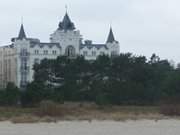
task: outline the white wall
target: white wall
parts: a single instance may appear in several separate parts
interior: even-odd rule
[[[15,50],[14,48],[6,47],[0,47],[0,88],[4,88],[7,84],[8,82],[12,82],[16,84],[17,84],[17,76],[16,71],[17,63],[15,55]]]
[[[35,63],[34,64],[35,60],[35,59],[39,59],[39,61],[40,61],[46,58],[49,59],[55,59],[62,54],[61,52],[61,48],[60,48],[56,46],[54,46],[51,48],[46,45],[43,47],[42,48],[38,45],[36,45],[36,46],[30,49],[30,73],[29,80],[30,82],[33,81],[33,77],[34,73],[33,67]],[[46,50],[48,51],[48,54],[44,54],[45,49]],[[39,52],[37,55],[35,52],[35,50],[38,50]],[[53,51],[56,51],[56,54],[53,54]]]
[[[80,41],[82,37],[80,34],[80,31],[76,30],[78,31],[69,31],[69,30],[65,32],[65,31],[58,30],[54,32],[51,36],[51,42],[54,43],[60,43],[60,44],[62,48],[62,55],[65,55],[65,51],[68,46],[73,46],[75,48],[76,54],[77,56],[79,53],[79,49]]]
[[[39,59],[39,61],[40,61],[46,58],[49,59],[55,59],[59,56],[61,55],[65,55],[66,48],[69,46],[73,46],[75,49],[76,55],[84,55],[84,52],[88,52],[86,56],[83,57],[88,60],[95,60],[102,52],[106,55],[112,56],[111,55],[112,52],[116,52],[118,55],[120,52],[119,42],[110,43],[106,44],[107,48],[103,47],[99,48],[98,50],[95,46],[90,49],[87,48],[89,47],[84,47],[84,48],[80,50],[80,48],[82,37],[79,30],[69,31],[56,30],[52,35],[51,33],[51,40],[49,44],[52,43],[51,47],[47,44],[40,43],[40,41],[35,44],[35,45],[31,46],[31,44],[30,39],[17,40],[17,39],[13,42],[14,46],[13,50],[12,48],[6,49],[8,51],[4,51],[4,48],[0,47],[0,85],[1,87],[3,81],[2,80],[6,77],[4,73],[5,69],[6,71],[7,69],[12,76],[7,79],[11,81],[12,81],[19,87],[20,87],[21,77],[21,57],[20,55],[21,49],[27,49],[28,54],[29,52],[27,64],[29,68],[28,67],[29,70],[27,78],[28,82],[34,81],[33,80],[33,76],[34,74],[33,67],[35,60],[35,59]],[[9,67],[5,68],[4,65],[4,60],[6,59],[10,59],[11,61],[11,68]],[[61,45],[59,46],[53,45],[53,43],[58,43]],[[45,49],[47,52],[48,50],[48,54],[44,54]],[[96,52],[96,55],[93,55],[92,52]],[[35,53],[36,50],[40,51],[38,52],[40,53]],[[56,54],[53,54],[53,51],[56,51]],[[7,54],[3,54],[9,52],[8,56]]]
[[[100,54],[102,52],[106,55],[110,54],[109,53],[108,50],[103,47],[99,49],[98,49],[95,47],[90,48],[92,49],[88,49],[88,47],[84,47],[84,48],[80,50],[80,55],[83,55],[84,56],[86,60],[95,60]],[[94,56],[93,57],[92,52],[96,52],[96,55]],[[85,52],[89,53],[85,56],[84,53]]]

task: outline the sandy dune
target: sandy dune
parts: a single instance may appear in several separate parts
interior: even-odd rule
[[[69,122],[49,123],[24,124],[13,124],[9,122],[1,122],[0,125],[0,135],[180,135],[180,121],[176,120],[161,120],[156,122],[151,120],[143,120],[141,121],[132,121],[122,122],[102,121],[103,122],[98,121],[86,122],[88,121],[79,122],[77,121],[73,122]]]

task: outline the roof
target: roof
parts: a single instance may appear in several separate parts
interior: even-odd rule
[[[80,47],[80,49],[82,49],[86,47],[89,49],[92,49],[94,47],[99,50],[99,49],[104,48],[107,50],[109,48],[105,45],[107,44],[81,44]]]
[[[59,43],[31,43],[31,46],[29,47],[34,48],[36,46],[40,46],[38,47],[42,48],[46,46],[48,46],[50,48],[54,47],[52,46],[57,46],[58,48],[62,48],[61,47]]]
[[[74,24],[71,20],[67,12],[66,11],[65,17],[64,15],[63,21],[59,23],[59,28],[57,29],[62,30],[66,30],[64,31],[70,30],[74,30],[75,29],[75,25]]]
[[[19,38],[16,38],[21,40],[26,38],[26,34],[25,33],[23,24],[21,24],[21,26],[18,37]]]
[[[115,40],[114,35],[111,27],[110,30],[106,44],[107,43],[113,43]]]
[[[0,48],[14,48],[14,45],[12,44],[8,45],[4,45],[0,46]]]

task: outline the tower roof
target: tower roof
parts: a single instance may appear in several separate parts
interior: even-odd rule
[[[74,24],[71,20],[67,12],[66,11],[65,17],[64,15],[63,21],[59,23],[59,28],[57,29],[62,30],[66,30],[64,31],[70,30],[74,30],[75,28]]]
[[[114,35],[112,30],[112,26],[110,29],[110,30],[106,44],[107,43],[113,43],[115,40]]]
[[[21,40],[25,38],[26,38],[26,34],[25,33],[23,24],[21,24],[21,26],[18,37],[17,39],[21,39]]]

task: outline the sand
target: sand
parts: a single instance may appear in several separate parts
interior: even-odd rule
[[[13,124],[10,122],[1,122],[0,125],[0,135],[180,135],[180,121],[178,120],[161,120],[157,121],[151,120],[140,120],[136,121],[127,121],[123,122],[107,121],[90,121],[92,122],[86,121],[64,121],[56,123],[44,123],[24,124]]]

